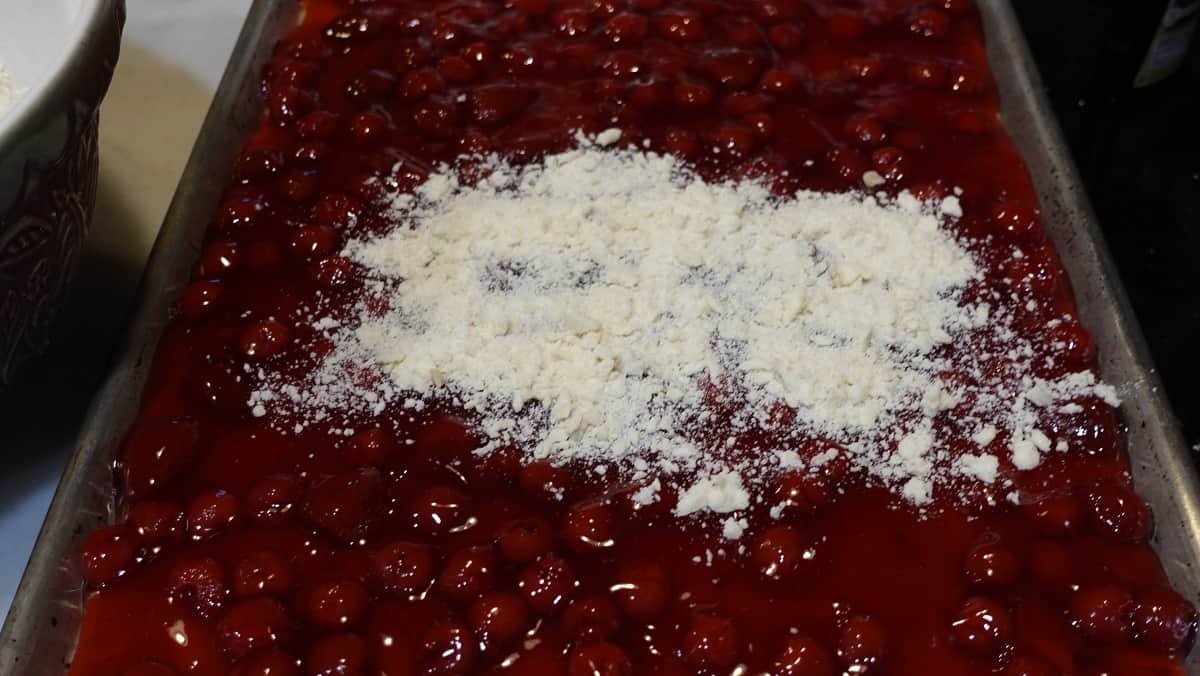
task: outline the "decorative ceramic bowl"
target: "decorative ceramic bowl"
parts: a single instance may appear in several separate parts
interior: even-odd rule
[[[62,303],[86,234],[96,196],[98,164],[97,139],[98,107],[108,87],[117,59],[125,13],[123,0],[5,0],[0,3],[0,62],[6,66],[16,96],[10,108],[0,115],[0,390],[9,384],[18,365],[45,348],[54,311]]]

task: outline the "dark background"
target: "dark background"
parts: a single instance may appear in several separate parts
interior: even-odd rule
[[[1072,153],[1174,409],[1193,448],[1200,444],[1200,197],[1200,40],[1195,38],[1182,68],[1168,79],[1146,88],[1134,89],[1131,84],[1166,4],[1149,0],[1013,0],[1014,5]]]

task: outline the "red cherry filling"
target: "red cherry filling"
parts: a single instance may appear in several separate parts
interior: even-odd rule
[[[192,462],[200,444],[199,428],[195,421],[189,418],[172,418],[144,422],[135,427],[126,443],[123,456],[124,488],[129,497],[138,497],[156,493],[176,479]]]
[[[168,588],[170,601],[188,604],[201,616],[211,616],[224,605],[228,590],[225,584],[225,576],[223,568],[214,558],[186,559],[178,561],[170,570]]]
[[[161,501],[147,500],[135,504],[130,510],[128,522],[137,532],[143,541],[152,545],[160,545],[181,539],[185,529],[185,519],[183,510],[174,503]]]
[[[792,579],[801,570],[809,557],[807,544],[797,530],[789,526],[775,526],[765,532],[756,539],[752,552],[752,560],[765,578],[780,581]]]
[[[356,624],[367,610],[370,600],[367,590],[360,583],[350,580],[319,584],[309,593],[306,609],[307,616],[315,625],[329,627],[338,627]]]
[[[838,638],[837,647],[837,655],[842,665],[849,669],[860,671],[871,668],[884,660],[888,651],[886,630],[879,621],[863,616],[853,616],[846,621]]]
[[[361,637],[352,633],[334,633],[320,637],[311,645],[306,662],[306,673],[310,676],[338,676],[364,673],[367,662],[367,645]]]
[[[264,550],[249,555],[241,559],[234,568],[232,584],[232,590],[235,595],[245,597],[263,594],[280,596],[291,589],[294,579],[294,575],[290,564],[279,554],[268,550]]]
[[[254,654],[236,664],[229,676],[297,676],[300,672],[298,665],[299,660],[286,653],[279,650],[270,650]]]
[[[91,584],[99,585],[111,582],[126,573],[134,565],[141,542],[138,532],[128,526],[111,526],[96,530],[88,538],[84,544],[81,556],[81,566],[84,577]]]
[[[1000,544],[985,544],[977,547],[969,552],[964,563],[965,574],[969,582],[979,585],[1007,585],[1016,581],[1019,571],[1019,561],[1012,550]]]
[[[491,547],[471,547],[454,552],[446,562],[438,579],[438,587],[445,596],[452,600],[466,602],[476,598],[493,587],[495,582],[495,557]]]
[[[603,642],[585,644],[574,650],[568,657],[567,676],[629,676],[634,673],[632,663],[621,648],[611,643]]]
[[[199,494],[187,507],[186,516],[188,530],[194,540],[214,536],[234,524],[239,517],[239,507],[236,497],[224,490],[218,489]]]
[[[455,489],[443,486],[435,486],[425,491],[415,498],[410,509],[413,527],[420,532],[432,534],[451,532],[469,527],[473,519],[473,506],[469,497]]]
[[[548,614],[564,603],[574,592],[577,582],[569,565],[561,558],[553,554],[544,554],[522,569],[517,578],[517,587],[535,613]]]
[[[468,629],[455,623],[441,623],[433,626],[425,634],[421,642],[421,651],[418,661],[418,667],[424,674],[458,674],[467,673],[474,665],[478,652],[474,638]]]
[[[1195,637],[1200,618],[1194,605],[1172,590],[1164,587],[1153,587],[1138,593],[1131,615],[1131,622],[1134,636],[1142,643],[1157,650],[1183,653],[1190,649]]]
[[[218,630],[226,651],[235,658],[240,658],[254,651],[286,641],[290,630],[291,621],[285,609],[279,602],[269,598],[259,598],[240,602],[229,609],[218,623]]]
[[[518,595],[505,592],[486,593],[472,603],[467,612],[468,621],[475,634],[483,651],[495,651],[511,645],[522,635],[529,625],[529,613],[524,600]]]
[[[298,504],[303,498],[303,484],[298,476],[287,474],[278,474],[265,477],[253,485],[246,494],[245,504],[249,517],[259,525],[271,527],[283,525],[291,520],[295,513]]]
[[[1103,533],[1119,541],[1134,543],[1143,542],[1150,537],[1153,530],[1152,516],[1144,501],[1125,486],[1114,482],[1096,485],[1087,493],[1087,500],[1095,526]]]
[[[683,640],[683,652],[685,660],[694,667],[723,669],[733,666],[737,661],[741,647],[741,640],[732,623],[726,619],[697,613],[689,622]]]
[[[1153,530],[1149,510],[1127,483],[1122,419],[1100,396],[1076,396],[1038,409],[1036,425],[1055,445],[1032,471],[1010,468],[1006,425],[986,449],[967,439],[984,423],[963,415],[977,386],[1026,389],[999,348],[965,333],[934,349],[961,404],[933,418],[937,468],[963,450],[998,457],[1004,485],[953,496],[940,492],[923,518],[849,471],[860,449],[805,438],[806,405],[779,401],[748,425],[738,416],[743,396],[714,379],[704,392],[706,417],[685,433],[731,439],[729,459],[763,458],[745,478],[754,498],[739,514],[678,518],[673,512],[689,477],[595,475],[586,458],[530,460],[533,449],[510,444],[486,454],[473,418],[450,399],[411,405],[399,391],[373,414],[343,414],[322,397],[293,401],[294,379],[330,376],[373,387],[388,383],[386,372],[352,358],[338,375],[314,371],[338,344],[309,318],[316,308],[342,324],[406,310],[388,281],[360,261],[354,243],[386,234],[399,204],[445,164],[467,185],[492,177],[491,153],[521,165],[573,147],[572,131],[622,130],[616,148],[672,153],[710,181],[753,178],[781,196],[795,190],[908,192],[936,204],[955,196],[964,215],[947,226],[967,245],[983,273],[961,297],[1016,316],[1014,340],[1034,349],[1031,377],[1052,381],[1096,366],[1096,342],[1077,318],[1066,277],[1045,232],[1033,187],[1003,128],[978,18],[970,0],[904,3],[864,1],[464,0],[304,0],[303,25],[276,47],[262,71],[263,123],[238,155],[155,359],[135,425],[119,452],[120,524],[84,541],[80,566],[90,591],[72,676],[164,676],[208,669],[240,676],[395,673],[732,673],[822,676],[846,673],[1173,673],[1194,639],[1197,615],[1189,600],[1171,592],[1146,543]],[[189,645],[161,644],[162,628],[182,619]],[[803,465],[776,470],[774,448],[794,449]],[[723,539],[725,519],[747,524],[740,539]],[[654,478],[662,479],[658,501],[642,504]],[[866,186],[867,171],[885,182]]]
[[[522,518],[510,522],[501,528],[497,538],[497,543],[502,553],[508,560],[518,563],[528,562],[549,551],[552,545],[552,534],[550,525],[544,520],[537,518]]]
[[[1129,592],[1120,587],[1112,585],[1083,586],[1073,595],[1070,605],[1070,619],[1072,624],[1086,636],[1106,642],[1119,642],[1128,638],[1130,633],[1130,615],[1133,608],[1133,599]]]
[[[610,589],[623,612],[636,621],[650,621],[664,611],[669,601],[669,583],[666,572],[661,565],[652,561],[637,560],[620,565]]]
[[[970,652],[981,655],[993,655],[1004,649],[1012,635],[1012,620],[1008,610],[993,599],[981,597],[972,597],[966,601],[951,624],[951,628],[957,643]]]
[[[1003,672],[1004,676],[1059,676],[1062,672],[1052,664],[1043,658],[1035,656],[1021,656],[1013,660]]]
[[[305,514],[314,526],[340,541],[348,543],[361,543],[375,526],[383,499],[383,481],[380,472],[373,468],[361,468],[354,471],[330,477],[313,486],[308,494],[305,506]]]
[[[772,665],[772,673],[781,676],[832,676],[835,672],[835,664],[833,655],[823,646],[813,639],[805,637],[789,637],[785,642],[782,650]]]
[[[383,590],[387,592],[405,595],[415,594],[425,589],[433,578],[434,570],[433,554],[427,546],[410,542],[394,542],[382,546],[371,555],[371,570],[374,579]]]

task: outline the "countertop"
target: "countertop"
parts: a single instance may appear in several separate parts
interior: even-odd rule
[[[99,193],[95,220],[70,304],[51,352],[32,366],[18,395],[0,403],[0,540],[0,615],[6,614],[86,407],[106,370],[141,271],[249,3],[244,0],[127,0],[129,13],[121,59],[102,111]],[[1191,444],[1200,443],[1200,390],[1192,382],[1200,372],[1200,296],[1196,292],[1200,261],[1200,130],[1200,50],[1194,47],[1185,71],[1152,89],[1134,93],[1103,87],[1096,78],[1079,77],[1090,65],[1078,50],[1081,43],[1061,40],[1061,22],[1048,14],[1041,0],[1015,0],[1057,111],[1170,396]]]

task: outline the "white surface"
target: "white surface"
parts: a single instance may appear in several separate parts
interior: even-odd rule
[[[0,402],[0,547],[0,617],[5,616],[76,434],[83,412],[107,369],[117,333],[121,330],[141,271],[249,4],[249,0],[128,0],[128,17],[120,62],[101,114],[101,165],[97,209],[73,296],[48,356],[34,365],[18,389]],[[7,52],[1,55],[16,71],[33,57],[16,52],[27,48],[24,42],[8,41],[0,19],[0,43]],[[52,5],[63,7],[77,6],[81,0],[0,0],[6,14],[9,7]]]
[[[94,10],[98,5],[87,0],[4,0],[0,5],[0,63],[5,64],[12,80],[13,92],[21,94],[10,109],[0,116],[0,129],[20,116],[21,102],[37,99],[39,91],[38,83],[43,82],[49,74],[59,71],[74,45],[78,44],[78,33],[84,22],[80,19],[89,15],[80,9]]]

